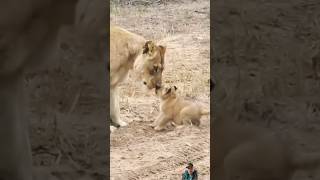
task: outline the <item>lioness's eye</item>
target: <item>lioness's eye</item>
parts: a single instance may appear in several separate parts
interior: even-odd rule
[[[152,75],[156,74],[155,73],[154,69],[150,70],[149,69],[149,74]]]
[[[158,66],[154,66],[154,72],[158,72],[159,71],[159,67]]]
[[[159,72],[159,67],[158,66],[154,66],[152,70],[150,70],[150,74],[152,75]]]

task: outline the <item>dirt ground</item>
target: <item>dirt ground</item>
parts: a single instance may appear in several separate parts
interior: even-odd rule
[[[199,179],[210,179],[210,117],[206,116],[202,117],[202,123],[199,128],[188,126],[176,129],[169,127],[165,132],[156,132],[149,126],[155,119],[159,112],[159,99],[154,96],[154,92],[148,92],[143,89],[141,81],[135,83],[135,77],[132,72],[128,78],[121,86],[121,91],[122,97],[120,102],[121,110],[121,119],[129,123],[128,127],[121,128],[111,134],[110,141],[110,167],[111,179],[117,180],[136,179],[170,179],[175,180],[180,178],[187,161],[192,161],[199,173]],[[180,95],[184,96],[188,99],[192,99],[204,104],[209,110],[210,106],[209,88],[210,60],[210,26],[209,11],[210,4],[209,0],[203,0],[191,1],[188,0],[184,1],[153,1],[156,3],[146,4],[139,4],[138,1],[126,1],[131,3],[126,4],[119,1],[111,4],[111,23],[120,26],[143,36],[147,39],[154,39],[167,46],[163,79],[164,84],[175,85],[178,87]]]

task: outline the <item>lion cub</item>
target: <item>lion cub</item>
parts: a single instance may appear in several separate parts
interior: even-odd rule
[[[178,96],[176,92],[178,87],[174,86],[172,87],[167,87],[165,88],[163,87],[156,92],[158,96],[159,96],[161,101],[160,106],[160,113],[155,122],[150,126],[154,127],[154,129],[158,131],[163,130],[168,122],[172,122],[176,125],[183,125],[190,124],[198,126],[200,125],[200,120],[201,116],[210,114],[209,113],[209,112],[205,110],[204,109],[201,105],[184,99],[183,98]]]

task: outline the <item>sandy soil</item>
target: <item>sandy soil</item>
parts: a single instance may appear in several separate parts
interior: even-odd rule
[[[135,78],[134,74],[130,74],[128,78],[121,86],[121,118],[125,121],[129,123],[128,127],[121,128],[111,134],[110,163],[111,179],[117,180],[136,179],[179,179],[184,169],[187,160],[192,161],[199,172],[199,179],[209,179],[210,159],[210,117],[203,117],[200,128],[187,126],[176,129],[169,127],[165,132],[155,132],[149,125],[154,121],[155,117],[159,112],[159,101],[152,92],[143,91],[141,82],[134,82]],[[155,39],[167,46],[165,68],[162,81],[166,84],[175,85],[179,88],[179,94],[188,98],[201,102],[209,109],[210,100],[209,95],[209,72],[210,37],[209,0],[200,0],[196,1],[156,1],[159,2],[146,5],[112,3],[111,23],[118,25],[143,36],[149,39]]]

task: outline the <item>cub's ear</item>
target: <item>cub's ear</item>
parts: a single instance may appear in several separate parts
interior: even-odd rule
[[[143,47],[143,54],[148,54],[146,53],[151,54],[152,54],[154,50],[155,44],[151,41],[146,41],[145,45]]]
[[[175,86],[174,85],[174,89],[177,90],[177,87]]]
[[[169,88],[166,93],[167,94],[171,92],[171,88]]]

